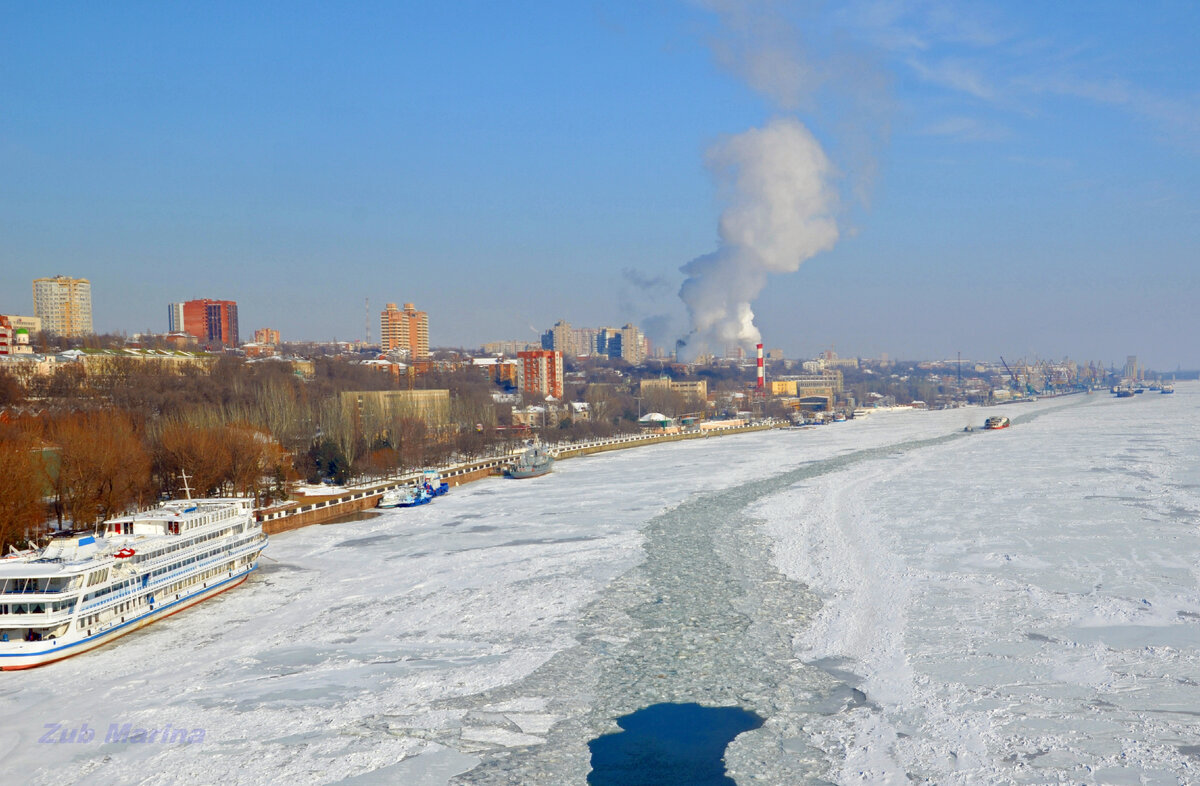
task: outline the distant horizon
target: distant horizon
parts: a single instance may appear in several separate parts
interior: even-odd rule
[[[1148,10],[1111,0],[1076,9],[1002,1],[889,8],[874,2],[763,4],[722,2],[497,7],[331,6],[315,3],[140,7],[10,5],[0,39],[6,53],[0,88],[8,98],[0,129],[0,235],[0,313],[32,314],[31,280],[60,273],[91,280],[95,329],[100,332],[163,332],[168,303],[200,297],[235,300],[246,328],[272,327],[297,340],[356,339],[387,302],[412,302],[430,315],[430,343],[457,347],[534,336],[561,318],[580,325],[637,323],[659,345],[761,339],[792,357],[809,357],[833,345],[863,357],[1032,356],[1112,361],[1135,353],[1154,368],[1200,367],[1200,273],[1200,84],[1200,5],[1164,2]]]
[[[979,356],[946,357],[942,356],[894,356],[890,353],[871,355],[835,351],[838,358],[897,363],[985,363],[994,364],[1001,363],[1002,354],[995,357]],[[1117,360],[1071,357],[1052,358],[1035,354],[1029,355],[1013,355],[1007,358],[1011,365],[1036,360],[1056,362],[1067,359],[1082,366],[1101,361],[1106,370],[1120,369],[1128,355]],[[447,351],[468,352],[481,349],[488,344],[510,342],[539,345],[540,340],[494,338],[471,344],[430,344],[430,352]],[[368,344],[361,338],[341,338],[337,337],[294,339],[281,335],[280,345],[297,344],[328,345],[333,344],[364,344],[373,347],[380,347],[377,334]],[[171,335],[166,331],[97,331],[91,335],[121,337],[128,340],[141,336],[160,337]],[[1189,368],[1178,366],[1173,369],[1159,367],[1148,364],[1138,355],[1139,364],[1144,371],[1159,374],[1179,373],[1200,375],[1200,366]],[[790,355],[785,352],[784,360],[799,361],[816,359],[830,347],[808,355]],[[671,355],[646,357],[646,362],[678,362]],[[270,325],[249,330],[249,337],[239,341],[239,346],[253,343],[254,331],[262,328],[273,329]],[[715,353],[714,360],[732,360],[727,354]],[[753,352],[748,352],[741,360],[753,361]],[[764,346],[764,353],[782,348]],[[601,357],[578,354],[573,358]],[[22,316],[33,316],[14,312],[2,312]]]

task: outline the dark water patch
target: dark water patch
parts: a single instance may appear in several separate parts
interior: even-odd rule
[[[726,747],[741,733],[762,727],[764,720],[756,714],[738,707],[705,707],[695,703],[680,704],[664,703],[650,706],[616,720],[623,732],[601,736],[589,742],[592,769],[586,781],[592,786],[732,786],[736,783],[725,774],[723,758]]]
[[[1146,709],[1145,712],[1163,715],[1180,715],[1200,718],[1200,711],[1182,710],[1172,710]]]
[[[1027,639],[1034,641],[1053,643],[1055,640],[1043,634],[1031,632],[1027,632],[1026,635]]]
[[[1011,763],[1016,763],[1022,760],[1027,762],[1031,762],[1044,755],[1051,752],[1050,749],[1039,749],[1035,751],[1023,753],[1014,753],[1004,757],[1003,761]]]
[[[851,685],[857,685],[861,683],[862,677],[846,668],[854,663],[849,659],[844,657],[824,657],[807,662],[808,665],[821,670],[830,675]]]
[[[472,527],[466,531],[473,533],[480,533],[496,531],[499,527],[488,525],[477,525]]]
[[[562,538],[540,538],[520,539],[504,543],[499,545],[507,547],[512,546],[537,545],[552,545],[602,540],[600,536],[573,536]]]
[[[1180,610],[1181,611],[1177,611],[1177,616],[1181,618],[1188,619],[1200,619],[1200,613],[1193,612]]]
[[[433,555],[440,556],[446,552],[428,550],[421,550],[423,551],[408,552],[392,554],[384,558],[388,562],[396,561],[405,561],[427,557]]]
[[[863,707],[878,708],[868,701],[866,694],[858,688],[843,684],[835,686],[826,693],[821,695],[809,705],[809,710],[817,714],[826,715],[834,715],[845,711]]]
[[[475,550],[536,545],[554,545],[601,540],[601,536],[572,536],[561,538],[535,538],[519,539],[497,544],[490,544],[456,549],[447,553],[461,553]]]
[[[335,545],[339,547],[360,547],[378,545],[395,539],[399,536],[392,534],[380,534],[347,540]]]
[[[270,576],[274,574],[280,574],[294,572],[314,572],[312,569],[298,566],[293,564],[285,563],[271,560],[270,556],[263,554],[257,570],[257,573],[260,578]]]
[[[381,514],[375,511],[363,510],[365,511],[358,511],[339,516],[322,523],[328,525],[350,523],[369,520],[379,517]]]
[[[1182,754],[1186,756],[1190,756],[1200,758],[1200,745],[1183,745],[1177,746],[1177,750]]]

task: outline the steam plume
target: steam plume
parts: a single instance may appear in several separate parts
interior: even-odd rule
[[[722,215],[719,227],[720,242],[716,251],[692,260],[681,269],[688,276],[679,293],[690,314],[692,327],[683,352],[687,360],[707,350],[721,351],[728,344],[750,345],[760,341],[751,304],[766,285],[768,273],[794,273],[804,261],[819,252],[833,247],[839,235],[836,221],[837,193],[831,184],[832,166],[818,142],[798,120],[780,117],[759,129],[752,129],[720,142],[708,152],[708,165],[729,203]]]

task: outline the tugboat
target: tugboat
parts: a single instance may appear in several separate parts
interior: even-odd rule
[[[1004,416],[992,416],[987,418],[984,425],[984,429],[989,430],[997,430],[1007,428],[1010,426],[1010,421],[1008,417]]]
[[[506,470],[506,475],[511,478],[521,479],[535,477],[547,474],[553,470],[554,457],[539,445],[533,445],[526,450],[513,465]]]
[[[412,507],[430,502],[433,496],[429,491],[422,487],[403,487],[385,491],[377,503],[378,508]]]
[[[449,485],[445,482],[441,480],[439,473],[435,470],[425,470],[422,483],[424,488],[433,497],[441,496],[447,493],[449,489]]]

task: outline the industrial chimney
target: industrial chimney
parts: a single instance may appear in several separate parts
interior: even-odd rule
[[[763,344],[759,342],[756,346],[757,350],[757,390],[761,395],[765,390],[764,365],[763,348]]]

